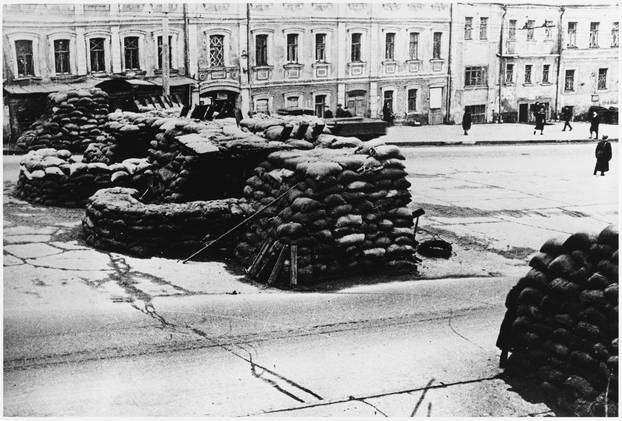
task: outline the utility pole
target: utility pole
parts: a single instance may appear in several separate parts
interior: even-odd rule
[[[170,62],[169,51],[169,30],[168,5],[169,4],[165,3],[162,5],[163,9],[162,32],[162,92],[164,96],[170,96],[170,86],[169,81],[170,69],[169,60]]]

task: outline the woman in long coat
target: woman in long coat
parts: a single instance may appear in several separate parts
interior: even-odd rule
[[[468,130],[470,130],[472,122],[471,116],[469,112],[465,110],[462,121],[462,127],[464,131],[464,135],[468,135]]]
[[[609,171],[609,167],[608,163],[612,157],[612,153],[611,144],[607,140],[609,136],[603,136],[603,139],[598,143],[595,151],[596,163],[593,175],[596,175],[597,171],[601,171],[601,176],[604,176],[606,171]]]
[[[535,136],[537,130],[541,130],[541,135],[543,135],[543,131],[545,123],[545,113],[544,108],[540,108],[536,113],[536,124],[534,130],[534,134]]]

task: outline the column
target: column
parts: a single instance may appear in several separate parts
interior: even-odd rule
[[[122,55],[121,46],[121,41],[119,35],[119,26],[111,26],[111,46],[112,72],[117,73],[122,72],[122,68],[121,53]],[[111,5],[112,7],[117,5]]]
[[[369,101],[370,117],[375,119],[378,115],[378,82],[370,82],[369,93]],[[397,96],[397,90],[394,95]]]
[[[77,27],[76,30],[76,55],[77,75],[83,75],[87,73],[87,54],[85,34],[85,27]]]
[[[198,37],[197,35],[198,31],[198,27],[196,23],[191,23],[193,24],[188,24],[188,51],[189,59],[188,57],[189,67],[189,74],[188,76],[193,78],[197,77],[198,67]]]

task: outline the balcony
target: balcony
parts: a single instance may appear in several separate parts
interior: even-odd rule
[[[198,73],[198,80],[202,82],[219,81],[225,80],[230,81],[239,81],[239,67],[226,67],[221,67],[199,68]]]

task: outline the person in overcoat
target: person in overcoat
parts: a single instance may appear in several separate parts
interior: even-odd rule
[[[543,107],[541,107],[536,113],[535,117],[536,119],[536,124],[534,130],[534,134],[535,136],[537,130],[539,130],[542,132],[539,134],[543,135],[543,131],[545,123],[545,111]]]
[[[572,121],[572,113],[570,108],[569,107],[565,107],[563,111],[563,116],[564,126],[562,130],[562,131],[566,131],[567,126],[571,132],[573,128],[570,124],[571,119]]]
[[[608,136],[603,136],[602,140],[597,144],[595,151],[596,163],[593,174],[596,175],[599,170],[603,177],[605,172],[609,171],[609,164],[608,164],[612,157],[612,152],[611,145],[608,141]]]
[[[594,139],[598,139],[598,135],[600,119],[598,112],[594,111],[591,116],[590,119],[591,124],[590,127],[590,140],[592,137],[592,133],[596,133]]]
[[[462,127],[464,131],[464,135],[468,135],[468,130],[470,130],[472,122],[471,116],[469,111],[465,110],[463,116],[462,123]]]
[[[522,288],[517,284],[511,289],[506,298],[505,305],[507,309],[504,318],[502,322],[497,340],[496,345],[501,351],[499,366],[503,369],[506,365],[508,357],[508,353],[513,351],[515,346],[515,338],[512,326],[516,318],[517,300]]]

